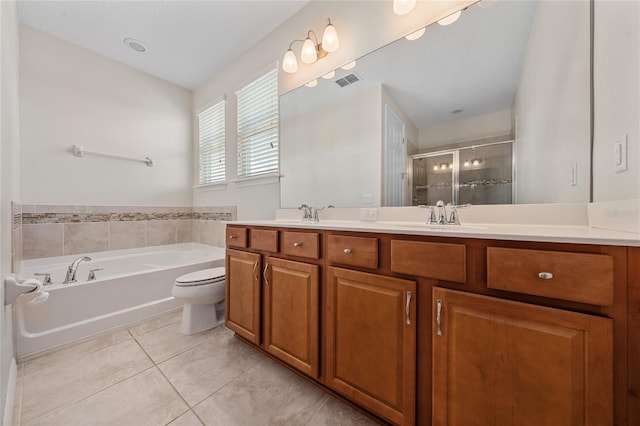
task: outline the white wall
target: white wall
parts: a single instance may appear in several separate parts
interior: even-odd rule
[[[306,96],[288,97],[287,102],[281,104],[281,161],[282,183],[281,204],[283,208],[294,208],[303,203],[316,207],[331,205],[338,207],[351,207],[363,204],[363,194],[371,194],[373,205],[381,205],[381,156],[382,144],[381,121],[381,85],[359,82],[344,88],[344,95],[310,107]]]
[[[21,166],[22,200],[26,203],[94,205],[147,205],[190,206],[192,178],[192,96],[191,92],[25,26],[20,26],[20,68]],[[92,156],[74,157],[70,152],[72,144],[81,145],[90,150],[152,158],[155,167],[148,167],[143,163]]]
[[[594,186],[593,191],[594,201],[606,201],[632,199],[640,199],[640,10],[640,3],[636,1],[595,1],[594,44],[594,109],[595,115],[594,138],[594,167],[593,174]],[[614,170],[613,157],[613,143],[622,139],[628,134],[628,171],[618,173]]]
[[[312,65],[299,64],[300,68],[296,74],[290,75],[281,71],[279,76],[280,94],[284,93],[401,37],[448,14],[451,9],[458,9],[474,1],[419,2],[412,13],[404,16],[393,15],[391,1],[312,1],[297,13],[241,56],[232,64],[214,76],[204,85],[194,92],[194,111],[221,95],[227,95],[226,121],[227,137],[227,186],[221,190],[209,191],[195,188],[193,197],[194,205],[238,205],[238,219],[257,218],[273,218],[279,205],[280,192],[278,183],[246,187],[240,187],[233,182],[236,175],[236,119],[235,115],[236,107],[235,91],[256,76],[257,72],[281,59],[292,40],[301,38],[311,29],[320,33],[326,22],[326,18],[330,17],[339,34],[341,46],[337,52]]]
[[[538,2],[517,91],[514,112],[516,124],[516,150],[517,156],[516,179],[516,203],[581,202],[588,202],[590,192],[590,126],[590,97],[588,88],[590,84],[589,2],[543,2]],[[577,185],[571,187],[569,178],[570,165],[577,162]],[[561,71],[549,64],[561,64]]]
[[[508,135],[512,133],[512,111],[509,109],[464,119],[451,121],[436,125],[419,129],[419,143],[418,147],[421,152],[436,147],[442,147],[447,145],[463,143],[469,141],[484,139]]]
[[[11,200],[19,201],[19,160],[20,156],[19,149],[18,83],[18,23],[15,1],[0,1],[0,8],[0,128],[0,186],[1,190],[0,201],[0,279],[11,273],[11,248],[12,230]],[[7,392],[11,367],[14,361],[12,314],[11,306],[5,307],[4,302],[4,283],[0,284],[0,419],[8,417],[12,407],[4,404],[13,404],[12,400],[7,401]]]

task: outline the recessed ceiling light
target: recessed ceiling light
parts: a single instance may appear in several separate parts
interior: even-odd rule
[[[125,38],[123,41],[126,46],[133,50],[137,52],[142,53],[146,52],[148,49],[146,45],[142,42],[138,40],[131,38]]]

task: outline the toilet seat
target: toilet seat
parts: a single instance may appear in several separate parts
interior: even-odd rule
[[[210,284],[222,281],[225,279],[225,268],[223,267],[206,269],[186,274],[177,278],[175,282],[175,285],[180,287],[195,286]]]

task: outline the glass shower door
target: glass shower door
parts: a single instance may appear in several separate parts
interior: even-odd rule
[[[455,177],[454,170],[455,158],[457,153],[453,152],[447,152],[434,155],[427,155],[413,158],[413,186],[412,203],[414,206],[419,205],[435,205],[437,201],[441,200],[446,203],[454,203]]]

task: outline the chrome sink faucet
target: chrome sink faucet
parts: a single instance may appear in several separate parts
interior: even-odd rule
[[[429,212],[427,220],[427,224],[450,225],[460,225],[458,210],[459,208],[463,208],[471,206],[471,204],[453,205],[449,204],[445,205],[442,200],[438,200],[435,206],[429,206],[421,205],[418,207],[428,208]],[[451,210],[449,215],[447,215],[447,206],[449,206]]]
[[[306,204],[302,204],[298,209],[303,211],[303,215],[302,222],[319,223],[319,215],[318,213],[326,208],[334,208],[334,206],[332,205],[320,208],[314,208]]]
[[[82,261],[92,261],[91,257],[84,256],[76,259],[69,265],[67,270],[65,279],[62,284],[66,284],[76,282],[76,275],[77,269],[79,265]]]

